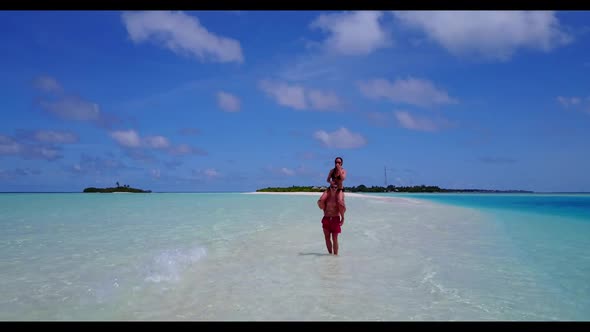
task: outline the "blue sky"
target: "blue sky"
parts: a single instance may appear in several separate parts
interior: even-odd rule
[[[345,185],[384,185],[384,167],[389,185],[435,185],[446,188],[520,189],[538,191],[590,191],[590,25],[590,12],[503,11],[499,12],[285,11],[65,11],[1,11],[0,16],[0,89],[2,96],[0,131],[0,191],[79,191],[88,186],[108,187],[117,182],[155,191],[251,191],[268,186],[323,185],[336,156],[342,156],[349,175]]]

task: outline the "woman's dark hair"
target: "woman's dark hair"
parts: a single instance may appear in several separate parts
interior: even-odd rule
[[[340,159],[341,163],[341,165],[343,165],[343,161],[342,157],[337,157],[336,156],[335,161],[338,159]]]

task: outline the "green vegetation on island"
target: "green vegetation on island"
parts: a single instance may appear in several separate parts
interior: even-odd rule
[[[283,187],[285,188],[277,187],[271,187],[255,190],[258,192],[322,192],[326,190],[326,187],[304,186],[293,186],[291,187]]]
[[[84,189],[82,193],[115,193],[119,192],[124,193],[151,193],[151,190],[144,190],[130,187],[129,185],[120,185],[119,182],[116,182],[116,187],[101,188],[89,187]]]
[[[386,187],[380,186],[374,186],[368,187],[362,184],[358,186],[344,187],[346,192],[395,192],[418,193],[457,193],[461,192],[468,193],[532,193],[532,191],[516,190],[497,190],[475,189],[447,189],[436,186],[427,186],[423,185],[417,186],[398,186],[390,185]],[[324,192],[328,187],[306,186],[292,186],[290,187],[271,187],[255,190],[258,192]]]

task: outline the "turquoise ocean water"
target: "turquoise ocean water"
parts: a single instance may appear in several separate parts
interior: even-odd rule
[[[590,320],[590,195],[482,195],[472,194],[450,195],[367,195],[346,197],[348,212],[340,239],[340,257],[327,255],[320,223],[322,213],[315,204],[318,196],[183,193],[154,193],[150,194],[0,194],[0,320],[347,320]]]

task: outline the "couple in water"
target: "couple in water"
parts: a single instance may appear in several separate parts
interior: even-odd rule
[[[327,249],[330,254],[338,255],[338,234],[341,233],[341,227],[344,222],[344,214],[346,211],[344,200],[344,189],[343,182],[346,177],[346,171],[342,168],[343,160],[340,156],[335,159],[335,167],[329,173],[327,180],[331,185],[322,195],[318,201],[318,207],[324,211],[324,216],[322,220],[322,226],[325,238]]]

